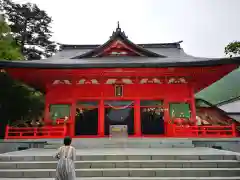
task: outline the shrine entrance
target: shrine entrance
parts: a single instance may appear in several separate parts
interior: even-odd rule
[[[164,122],[164,116],[163,101],[159,100],[141,100],[140,102],[141,122],[141,126],[142,134],[145,135],[164,135],[165,131]]]
[[[134,135],[134,101],[114,101],[109,100],[111,101],[106,101],[104,102],[105,114],[105,135],[110,135],[110,126],[116,125],[120,125],[127,126],[128,135]]]
[[[83,135],[98,135],[98,107],[98,101],[77,101],[76,106],[75,125],[75,134],[76,136]]]

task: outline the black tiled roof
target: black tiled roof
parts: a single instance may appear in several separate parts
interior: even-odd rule
[[[108,58],[100,58],[74,59],[59,59],[57,62],[55,59],[51,60],[47,60],[23,61],[0,61],[0,67],[5,68],[39,68],[54,69],[52,68],[61,69],[65,69],[70,68],[74,69],[79,68],[131,68],[164,67],[183,67],[210,66],[214,66],[228,64],[240,64],[240,57],[232,58],[231,59],[227,58],[219,59],[220,58],[213,59],[199,58],[191,59],[187,59],[190,61],[176,61],[176,59],[164,58],[156,58],[134,57],[110,57]]]
[[[52,68],[62,69],[67,68],[121,68],[127,67],[131,68],[154,67],[181,67],[204,66],[210,66],[226,64],[239,64],[240,60],[240,57],[232,58],[204,58],[194,57],[186,54],[180,46],[181,41],[172,43],[163,43],[141,44],[135,44],[130,41],[125,34],[118,26],[116,30],[110,38],[110,40],[106,43],[102,45],[71,45],[61,44],[61,51],[55,55],[47,59],[28,61],[0,61],[0,67],[3,68]],[[149,57],[137,57],[139,56],[131,57],[126,56],[104,57],[95,57],[91,58],[91,54],[100,49],[113,40],[117,39],[129,44],[133,48]]]

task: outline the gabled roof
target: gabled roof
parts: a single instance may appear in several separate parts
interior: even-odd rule
[[[132,43],[118,25],[116,30],[107,42],[102,45],[71,45],[61,44],[61,50],[51,57],[46,59],[23,61],[8,61],[0,60],[0,68],[25,68],[66,69],[95,68],[141,68],[168,67],[178,67],[209,66],[214,66],[232,64],[239,64],[240,57],[232,58],[204,58],[196,57],[186,54],[180,46],[181,41],[177,42],[169,43],[136,44]],[[127,51],[127,55],[121,54],[111,54],[114,52],[120,50],[123,52]]]
[[[177,63],[178,59],[181,59],[189,58],[193,58],[195,57],[186,54],[180,46],[181,41],[177,42],[169,43],[159,43],[139,44],[135,44],[136,46],[144,48],[144,49],[160,55],[165,56],[165,58],[157,57],[153,57],[153,59],[158,59],[162,61],[163,63],[164,61],[171,62],[172,60]],[[58,52],[53,56],[46,60],[57,61],[60,59],[72,59],[73,57],[80,56],[101,46],[101,45],[96,44],[92,45],[87,45],[67,44],[61,44],[60,47],[60,51]],[[80,58],[90,61],[90,59],[97,59],[96,57],[94,58]],[[116,57],[111,57],[114,58],[118,58]],[[141,57],[137,57],[135,58],[139,58]]]
[[[161,55],[146,49],[131,42],[125,34],[121,29],[118,22],[118,25],[116,29],[108,41],[102,45],[95,48],[89,51],[78,56],[73,57],[70,59],[80,59],[85,58],[100,57],[113,55],[116,56],[125,56],[123,55],[132,56],[152,57],[167,57],[162,55]]]

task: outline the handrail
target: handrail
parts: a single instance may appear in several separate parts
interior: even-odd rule
[[[52,138],[63,138],[66,134],[67,130],[66,126],[53,126],[35,127],[13,127],[7,126],[6,129],[5,135],[5,139],[33,139]]]
[[[226,126],[208,126],[210,125],[204,126],[191,126],[185,127],[187,126],[181,126],[173,124],[172,125],[173,129],[173,133],[172,135],[176,137],[215,137],[235,137],[237,136],[236,131],[236,126],[234,122],[232,125]]]

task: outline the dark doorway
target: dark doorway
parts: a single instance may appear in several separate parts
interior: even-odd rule
[[[86,102],[78,102],[77,104],[75,122],[75,134],[76,136],[83,135],[97,135],[98,133],[98,103],[96,102],[88,102],[84,101]]]
[[[145,100],[141,102],[141,126],[142,134],[145,135],[163,135],[164,133],[164,118],[163,120],[164,115],[162,105],[162,101],[151,101]]]
[[[105,135],[109,135],[109,129],[111,125],[127,125],[128,129],[128,133],[129,135],[133,135],[134,133],[134,111],[133,102],[131,101],[106,101],[105,104]]]

